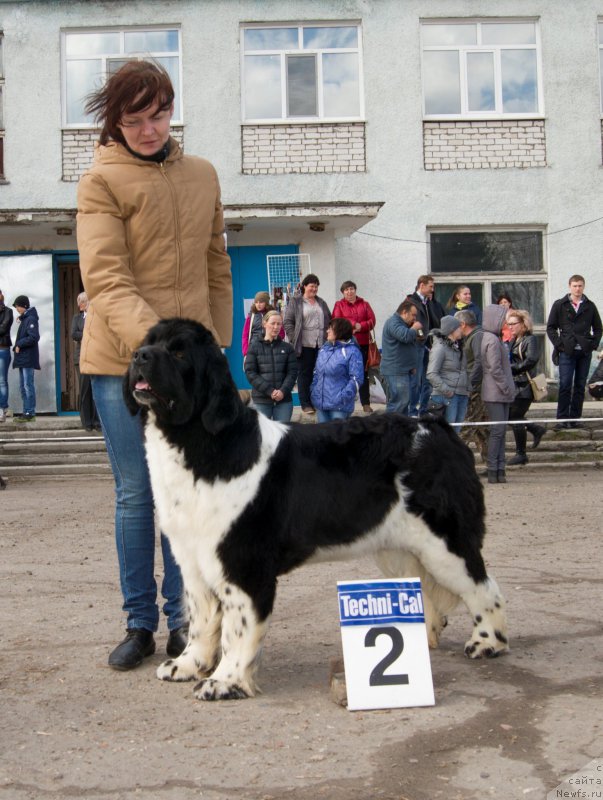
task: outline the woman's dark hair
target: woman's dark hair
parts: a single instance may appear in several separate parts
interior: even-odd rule
[[[330,323],[329,326],[333,331],[337,340],[346,341],[352,337],[353,331],[353,327],[350,321],[344,318],[333,318]]]
[[[454,307],[459,298],[460,291],[466,288],[471,289],[467,284],[463,284],[456,287],[453,293],[447,302],[446,307],[450,309]]]
[[[302,292],[308,284],[313,284],[320,285],[320,282],[318,278],[315,274],[309,273],[311,274],[306,275],[301,282]]]
[[[356,291],[357,287],[356,284],[352,281],[348,281],[343,282],[340,288],[341,293],[343,293],[346,289],[350,288],[354,288]]]
[[[508,293],[504,292],[500,294],[499,294],[496,300],[496,304],[499,305],[503,299],[507,300],[509,303],[511,308],[513,308],[513,303],[512,299]]]
[[[85,110],[89,114],[93,114],[96,122],[102,124],[99,140],[101,145],[106,145],[110,139],[126,144],[118,126],[123,115],[127,113],[135,114],[150,107],[153,103],[157,102],[160,110],[168,110],[174,99],[174,91],[171,80],[166,70],[160,65],[146,61],[129,61],[109,78],[101,89],[87,96]]]

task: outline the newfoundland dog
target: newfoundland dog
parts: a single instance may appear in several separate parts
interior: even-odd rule
[[[166,660],[157,670],[158,678],[170,681],[198,680],[194,695],[203,701],[254,696],[259,655],[273,606],[278,576],[310,561],[348,559],[372,553],[386,577],[421,577],[430,646],[436,646],[447,613],[462,599],[472,616],[473,631],[464,651],[471,658],[495,656],[508,648],[503,599],[494,579],[488,575],[480,552],[485,530],[483,493],[470,452],[444,420],[428,417],[415,420],[391,413],[322,424],[286,425],[269,420],[241,402],[225,358],[210,332],[197,322],[172,318],[155,324],[134,356],[125,380],[125,398],[133,414],[142,408],[147,456],[158,517],[182,572],[190,622],[188,646],[178,658]]]

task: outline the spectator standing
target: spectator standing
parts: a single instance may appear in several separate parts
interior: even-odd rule
[[[79,392],[79,409],[81,424],[87,431],[100,430],[101,428],[92,394],[90,375],[82,374],[79,367],[80,359],[81,344],[89,301],[86,293],[82,292],[76,297],[79,310],[72,318],[71,335],[74,342],[74,352],[73,359],[78,380]]]
[[[304,413],[314,414],[315,410],[311,402],[310,392],[318,351],[326,340],[327,331],[331,318],[330,310],[324,300],[317,295],[320,282],[315,274],[309,273],[301,282],[301,294],[292,297],[287,307],[284,320],[284,325],[288,340],[293,345],[298,362],[298,388],[299,400]]]
[[[421,275],[417,280],[417,284],[415,292],[406,298],[417,308],[417,320],[422,324],[423,340],[417,343],[417,371],[411,378],[411,390],[410,415],[414,416],[426,413],[432,388],[426,376],[430,350],[429,332],[435,328],[439,328],[442,318],[446,313],[445,308],[434,298],[435,280],[432,275]]]
[[[265,314],[275,308],[270,304],[270,294],[266,291],[258,291],[255,296],[254,301],[246,318],[242,334],[242,353],[246,357],[251,340],[255,338],[262,339],[265,332],[262,321]]]
[[[352,281],[344,281],[339,289],[343,295],[343,299],[337,301],[333,309],[332,318],[346,318],[352,323],[354,336],[362,354],[364,369],[364,378],[359,391],[360,400],[364,412],[371,413],[369,386],[367,367],[370,331],[374,329],[376,321],[375,315],[369,303],[357,294],[357,285]]]
[[[513,307],[513,303],[510,295],[506,293],[503,293],[498,296],[496,303],[498,305],[502,305],[506,307],[509,312]],[[505,344],[509,343],[513,337],[513,332],[509,327],[506,321],[503,326],[502,333],[502,339]]]
[[[13,363],[13,368],[19,369],[20,390],[23,406],[23,413],[15,416],[15,422],[33,422],[36,418],[36,399],[34,375],[36,370],[40,370],[39,347],[38,343],[40,338],[38,313],[35,308],[30,306],[29,297],[20,294],[15,300],[13,305],[19,316],[19,326],[15,339]]]
[[[598,347],[603,331],[600,315],[594,303],[584,295],[585,281],[582,275],[571,275],[569,282],[569,293],[553,303],[547,323],[547,335],[554,346],[553,360],[559,367],[559,391],[556,417],[559,421],[554,429],[558,430],[575,427],[585,427],[582,421],[569,422],[565,420],[582,418],[582,414],[586,383],[589,374],[592,354]]]
[[[13,324],[13,312],[11,308],[5,305],[5,298],[0,288],[0,423],[5,422],[8,408],[9,393],[8,380],[8,373],[11,361],[11,351],[12,341],[10,332]]]
[[[251,395],[255,408],[266,417],[281,422],[290,422],[292,414],[293,405],[291,393],[297,377],[297,361],[294,350],[291,344],[282,340],[280,334],[282,327],[282,317],[278,311],[272,310],[264,314],[263,323],[264,337],[251,339],[245,360],[245,373],[252,387]]]
[[[507,324],[513,333],[513,337],[510,342],[511,368],[516,391],[509,415],[510,420],[523,420],[533,400],[533,393],[527,375],[534,377],[537,373],[537,365],[540,356],[537,337],[533,335],[532,319],[527,311],[513,309],[507,315]],[[526,452],[527,430],[534,436],[533,449],[537,448],[546,431],[544,426],[532,423],[525,425],[512,425],[516,448],[516,455],[508,461],[509,465],[522,464],[529,462]]]
[[[442,318],[440,328],[431,329],[432,345],[428,364],[427,377],[432,387],[431,401],[437,404],[442,404],[446,406],[445,418],[450,424],[463,422],[467,410],[469,395],[469,388],[467,372],[467,360],[461,342],[462,334],[460,321],[454,317],[446,316]]]
[[[127,615],[127,635],[109,655],[109,665],[116,670],[132,670],[155,651],[154,633],[159,623],[155,569],[155,526],[153,498],[145,456],[140,415],[132,416],[125,405],[122,392],[123,374],[150,327],[162,318],[187,317],[206,325],[221,346],[229,346],[232,334],[232,282],[229,258],[225,250],[224,225],[219,179],[213,166],[203,159],[184,154],[170,134],[170,122],[174,109],[174,89],[167,73],[159,64],[134,59],[109,76],[103,87],[89,96],[86,108],[102,129],[93,167],[82,176],[78,188],[77,239],[84,285],[90,301],[81,350],[80,370],[91,375],[93,393],[109,452],[116,488],[115,532],[124,610]],[[164,572],[161,589],[169,633],[166,650],[169,656],[177,657],[187,644],[188,631],[181,575],[165,535],[160,535]]]
[[[506,318],[507,308],[493,304],[485,308],[483,318],[483,331],[481,349],[481,358],[483,375],[482,382],[482,398],[486,407],[489,420],[498,424],[490,427],[487,460],[488,483],[506,483],[505,460],[505,436],[510,407],[515,395],[515,388],[507,349],[501,338],[502,328]]]
[[[317,414],[318,423],[339,419],[346,419],[353,413],[357,392],[364,379],[364,368],[360,349],[353,337],[352,322],[343,318],[333,318],[330,323],[327,332],[327,340],[318,353],[311,388],[311,399]]]
[[[482,325],[482,311],[472,300],[470,287],[466,285],[461,285],[456,288],[448,301],[446,306],[448,313],[453,316],[458,310],[470,310],[475,314],[478,325]]]
[[[405,300],[399,306],[396,311],[384,324],[382,335],[382,356],[380,371],[386,394],[386,411],[395,411],[405,414],[409,413],[411,379],[417,368],[417,343],[423,340],[422,324],[417,320],[417,308],[411,301]]]
[[[482,327],[478,326],[473,312],[465,310],[456,312],[455,317],[460,323],[463,340],[463,348],[466,356],[469,393],[469,400],[465,419],[466,423],[483,422],[487,420],[486,410],[481,395],[482,374],[481,357],[481,345],[483,334]],[[462,429],[460,435],[465,443],[474,442],[479,450],[483,463],[487,461],[489,430],[487,426],[465,425]]]

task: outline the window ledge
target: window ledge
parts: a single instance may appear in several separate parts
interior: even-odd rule
[[[539,120],[545,120],[546,118],[544,114],[535,113],[533,114],[485,116],[474,115],[466,116],[423,116],[423,122],[505,122]]]
[[[248,127],[271,126],[280,125],[284,126],[307,125],[330,125],[353,124],[366,124],[365,118],[341,118],[325,120],[326,119],[313,119],[305,118],[303,119],[288,119],[245,121],[240,122],[241,127]]]

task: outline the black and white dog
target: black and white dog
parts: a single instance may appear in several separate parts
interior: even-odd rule
[[[472,658],[497,655],[508,648],[503,599],[494,580],[487,575],[480,551],[485,529],[483,492],[469,450],[446,423],[436,418],[413,420],[393,413],[313,425],[286,425],[270,421],[242,403],[224,357],[209,331],[192,321],[171,318],[154,326],[134,356],[125,381],[125,399],[133,413],[143,408],[146,450],[159,522],[181,568],[190,619],[189,641],[183,654],[160,665],[157,677],[171,682],[199,679],[194,696],[203,700],[239,698],[254,695],[258,659],[273,606],[278,576],[308,561],[347,559],[371,553],[387,577],[421,577],[430,644],[435,647],[446,614],[462,599],[472,615],[474,630],[464,652]]]

